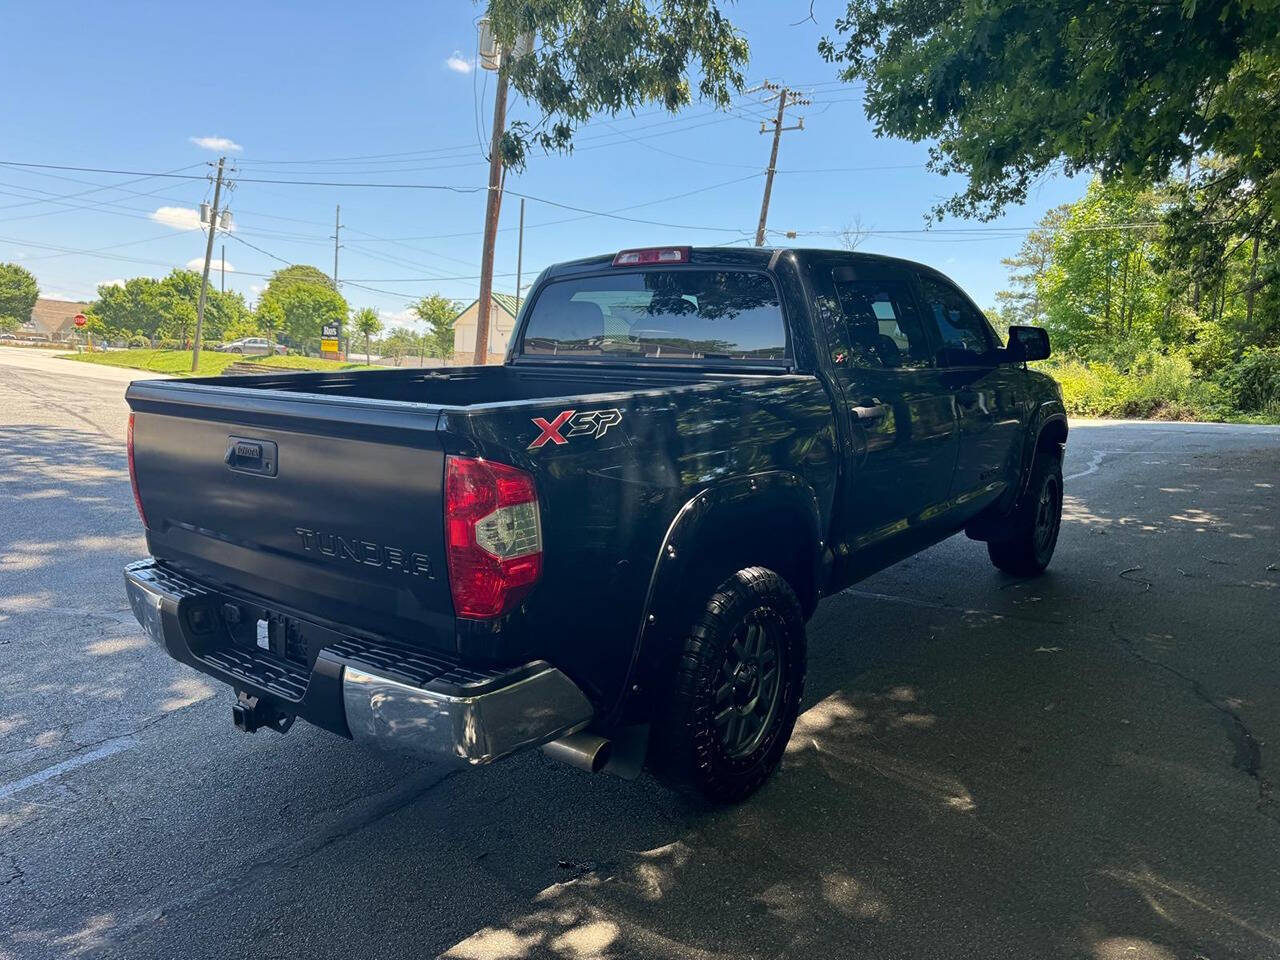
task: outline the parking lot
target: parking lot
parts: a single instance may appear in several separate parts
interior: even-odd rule
[[[1065,470],[1067,502],[1059,551],[1046,577],[1025,583],[998,574],[980,544],[954,538],[824,602],[810,625],[806,704],[778,777],[740,808],[708,809],[656,785],[580,773],[535,754],[464,772],[388,760],[311,727],[245,736],[230,726],[230,692],[173,662],[143,636],[126,604],[119,568],[145,553],[124,459],[124,375],[73,372],[0,349],[0,831],[0,958],[269,956],[274,957],[1074,957],[1122,960],[1280,956],[1280,798],[1273,786],[1280,743],[1280,427],[1086,421],[1073,423]]]

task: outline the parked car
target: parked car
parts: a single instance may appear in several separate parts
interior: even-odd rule
[[[19,339],[14,333],[9,332],[0,333],[0,340],[8,340],[15,341]]]
[[[126,567],[127,592],[136,617],[171,656],[235,689],[235,725],[285,731],[297,716],[359,742],[481,764],[535,745],[586,770],[651,768],[666,780],[725,802],[749,796],[777,767],[800,706],[806,666],[805,624],[823,597],[959,531],[984,544],[994,566],[1017,576],[1035,576],[1050,562],[1059,531],[1067,422],[1057,383],[1026,365],[1050,353],[1044,330],[1015,326],[1002,346],[979,308],[949,279],[927,266],[884,257],[832,251],[677,247],[627,251],[550,267],[536,281],[501,366],[139,381],[129,387],[128,465],[151,557]]]
[[[222,352],[247,355],[258,355],[285,354],[288,350],[282,345],[277,344],[265,338],[255,337],[247,337],[223,344],[216,349]]]

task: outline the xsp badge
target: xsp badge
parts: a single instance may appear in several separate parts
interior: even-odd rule
[[[541,417],[532,417],[532,422],[542,432],[529,445],[528,449],[538,449],[549,441],[557,445],[567,444],[568,440],[576,436],[591,435],[598,439],[604,436],[609,429],[622,421],[622,412],[615,408],[601,410],[577,412],[573,410],[562,411],[550,421]]]
[[[303,551],[318,553],[331,559],[379,567],[411,575],[433,578],[431,563],[426,554],[352,537],[346,537],[299,527],[295,531],[300,538]]]

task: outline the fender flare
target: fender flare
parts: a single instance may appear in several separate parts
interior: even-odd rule
[[[1041,440],[1049,430],[1061,432],[1061,442],[1065,443],[1068,432],[1068,422],[1065,410],[1059,401],[1048,401],[1041,404],[1033,415],[1028,433],[1034,433],[1034,442],[1024,450],[1023,461],[1018,487],[1017,495],[1013,502],[1016,506],[1026,492],[1035,463],[1035,458],[1041,447]]]
[[[610,723],[619,720],[627,704],[648,691],[636,687],[641,677],[647,673],[646,653],[652,659],[656,654],[656,639],[662,637],[669,617],[676,612],[680,584],[693,572],[688,567],[697,556],[695,545],[708,523],[731,523],[735,512],[740,518],[766,501],[770,502],[769,512],[773,518],[790,518],[800,542],[810,545],[812,569],[804,571],[810,575],[810,597],[800,597],[807,616],[816,604],[825,580],[823,573],[830,566],[819,499],[811,486],[801,476],[785,471],[769,471],[731,478],[703,489],[688,499],[675,514],[657,550],[636,633],[626,681],[610,716]]]

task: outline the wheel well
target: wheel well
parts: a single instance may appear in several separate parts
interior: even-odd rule
[[[713,516],[710,523],[703,523],[691,543],[692,552],[683,565],[683,587],[702,601],[709,592],[738,570],[752,566],[763,566],[779,574],[796,593],[806,617],[812,613],[818,601],[817,569],[818,545],[811,521],[794,510],[778,510],[776,503],[759,502],[734,509],[731,516]]]
[[[1055,418],[1047,423],[1040,432],[1037,441],[1037,448],[1053,444],[1061,445],[1067,441],[1068,427],[1064,420]]]

